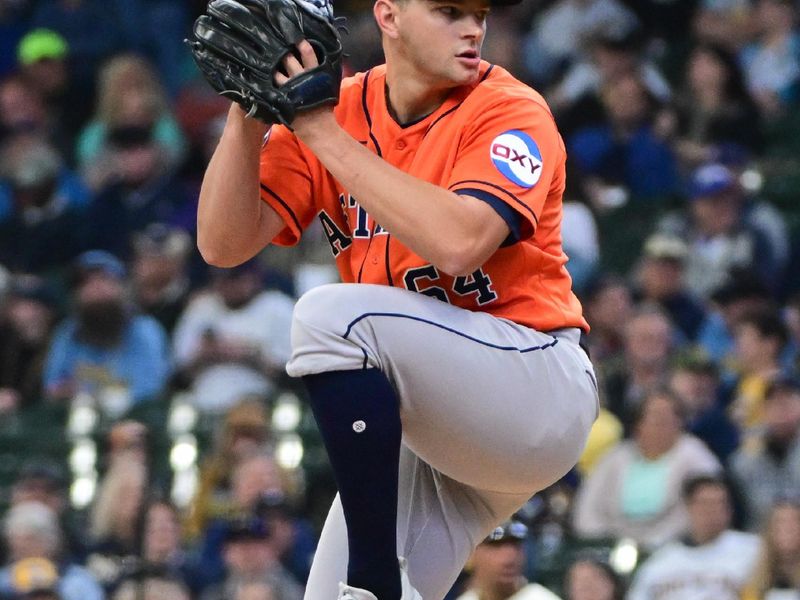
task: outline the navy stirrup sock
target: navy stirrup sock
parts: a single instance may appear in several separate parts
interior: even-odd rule
[[[386,376],[378,369],[327,372],[302,377],[310,396],[310,404],[327,450],[338,488],[347,526],[349,550],[347,585],[369,590],[380,600],[400,600],[401,590],[396,534],[399,456],[401,440],[401,426],[397,396]]]

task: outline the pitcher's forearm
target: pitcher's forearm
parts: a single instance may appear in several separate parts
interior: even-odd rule
[[[453,275],[468,275],[478,268],[493,254],[509,233],[508,226],[487,203],[467,196],[461,197],[452,192],[410,175],[390,164],[357,142],[331,118],[322,121],[322,126],[317,129],[306,128],[304,141],[327,168],[359,201],[372,218],[413,251],[444,272]]]
[[[268,209],[260,199],[259,190],[259,169],[260,151],[266,126],[257,121],[245,118],[244,112],[234,103],[229,112],[225,128],[219,143],[208,165],[200,191],[198,210],[198,248],[206,262],[219,266],[232,266],[246,260],[258,252],[269,239],[263,240],[260,234],[263,227],[262,220],[271,216],[264,209]]]

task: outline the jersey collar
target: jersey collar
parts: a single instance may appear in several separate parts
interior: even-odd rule
[[[376,105],[377,111],[385,125],[387,131],[391,136],[406,135],[420,131],[425,131],[429,128],[441,117],[447,113],[456,109],[484,78],[491,65],[483,60],[480,69],[480,76],[476,84],[454,88],[441,105],[431,113],[413,121],[402,125],[395,120],[390,111],[387,102],[388,88],[386,84],[385,69],[381,70],[380,75],[375,81],[369,83],[375,86]]]

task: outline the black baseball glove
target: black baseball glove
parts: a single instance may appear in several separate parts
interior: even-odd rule
[[[195,61],[212,87],[222,95],[240,104],[249,115],[269,124],[279,122],[289,127],[298,111],[338,102],[342,72],[342,48],[338,24],[328,0],[211,0],[208,5],[208,14],[200,16],[193,25],[194,39],[188,40]],[[314,48],[319,65],[291,78],[284,85],[278,86],[273,77],[282,67],[282,61],[305,38]]]

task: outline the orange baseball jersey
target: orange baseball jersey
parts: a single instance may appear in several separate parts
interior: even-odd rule
[[[409,249],[380,226],[286,127],[274,125],[261,152],[261,198],[282,216],[286,226],[272,242],[281,245],[294,245],[315,217],[320,219],[343,281],[397,286],[429,295],[464,308],[484,312],[544,331],[567,327],[589,329],[572,289],[561,241],[562,196],[565,188],[565,148],[547,104],[537,92],[513,78],[505,69],[483,62],[477,84],[456,88],[434,113],[401,127],[387,111],[385,92],[385,65],[345,79],[335,114],[339,123],[350,135],[396,167],[412,175],[455,192],[488,202],[509,225],[512,234],[487,262],[470,276],[454,277],[442,272]]]

